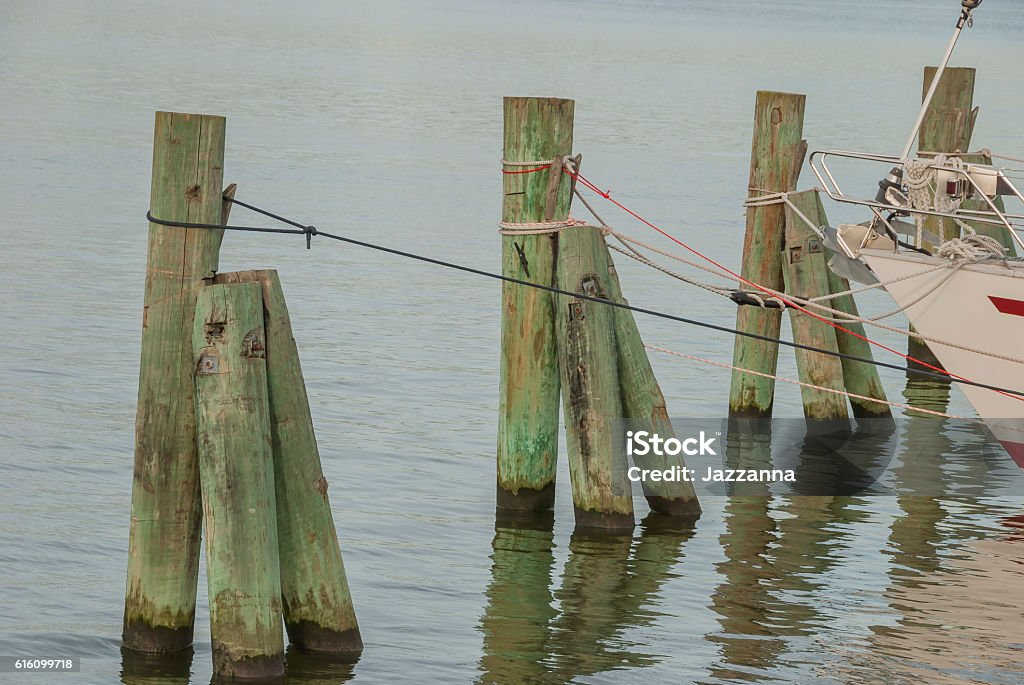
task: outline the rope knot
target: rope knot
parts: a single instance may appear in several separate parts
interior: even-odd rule
[[[311,248],[311,238],[318,234],[316,227],[311,225],[303,227],[304,234],[305,234],[307,250]]]

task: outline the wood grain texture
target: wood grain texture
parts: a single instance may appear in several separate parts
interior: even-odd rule
[[[559,371],[555,346],[554,295],[529,287],[502,283],[502,307],[499,412],[497,451],[497,507],[515,510],[547,510],[553,506],[558,444]],[[542,161],[571,153],[572,144],[574,101],[550,98],[509,98],[504,99],[504,159],[511,161]],[[502,274],[546,285],[554,284],[556,238],[552,235],[502,237]],[[551,174],[540,172],[529,174],[503,174],[502,220],[510,222],[538,222],[544,219]],[[552,218],[559,220],[569,216],[569,183],[561,183]]]
[[[629,309],[611,308],[616,340],[616,350],[624,419],[628,419],[633,430],[644,430],[667,439],[675,437],[665,398],[655,375],[633,314]],[[646,499],[653,510],[662,514],[682,516],[698,516],[701,511],[692,483],[684,481],[649,483],[645,481],[643,485]],[[626,303],[619,278],[609,251],[605,244],[605,253],[608,263],[609,282],[608,295],[612,301]],[[675,466],[685,467],[685,461],[681,456],[660,458],[647,456],[645,467],[662,470]]]
[[[634,526],[633,509],[625,453],[618,441],[616,423],[623,415],[613,308],[603,304],[557,295],[558,358],[561,376],[563,408],[574,505],[577,526],[630,530]],[[611,290],[607,251],[600,229],[588,225],[566,229],[558,234],[557,280],[559,289],[609,300]]]
[[[824,296],[830,294],[825,248],[817,235],[788,204],[785,210],[786,219],[783,270],[786,294],[808,299]],[[803,382],[839,391],[844,390],[842,362],[838,357],[802,349],[795,349],[799,377]],[[833,352],[838,352],[836,329],[827,323],[795,309],[788,309],[794,342]],[[810,419],[835,419],[848,418],[846,399],[842,395],[801,386],[802,405],[805,416]],[[817,212],[817,193],[812,190],[789,195],[790,202],[813,221]]]
[[[802,140],[805,95],[759,91],[756,97],[748,197],[756,197],[772,192],[795,190],[806,147]],[[782,260],[782,245],[785,220],[782,204],[747,209],[741,275],[750,281],[778,290],[783,289]],[[730,394],[730,417],[771,417],[774,391],[774,380],[735,371],[732,375]],[[737,336],[734,342],[733,365],[773,375],[777,367],[778,344]],[[781,328],[781,310],[742,306],[737,309],[736,327],[741,331],[777,338]]]
[[[354,656],[362,651],[362,643],[328,496],[298,352],[280,279],[274,269],[217,274],[215,283],[258,283],[262,291],[271,436],[273,452],[279,550],[284,620],[291,643],[305,649]]]
[[[878,367],[864,362],[841,359],[845,389],[853,394],[884,401],[887,397],[878,372]],[[839,352],[849,355],[867,359],[873,359],[872,345],[862,338],[866,336],[865,325],[855,321],[844,321],[841,325],[853,334],[834,330]],[[891,410],[888,405],[850,397],[849,401],[853,415],[859,419],[891,418]],[[802,205],[808,218],[818,226],[829,225],[820,194],[814,192],[814,202],[805,201]],[[853,295],[846,294],[830,300],[827,304],[833,308],[854,316],[859,316],[859,311]],[[839,276],[826,266],[829,293],[841,293],[850,289],[850,281]],[[830,251],[826,249],[826,260],[831,258]]]
[[[272,677],[284,673],[281,588],[275,496],[275,482],[267,381],[266,343],[261,286],[257,282],[203,287],[198,294],[193,334],[198,456],[206,534],[206,559],[214,672],[217,677]]]
[[[148,246],[137,414],[135,426],[135,450],[123,639],[126,647],[140,651],[159,652],[184,649],[192,642],[199,557],[201,519],[193,395],[191,333],[197,288],[216,271],[222,231],[171,228],[150,223]],[[221,117],[160,112],[156,113],[150,209],[155,217],[173,220],[214,223],[221,222],[225,120]]]

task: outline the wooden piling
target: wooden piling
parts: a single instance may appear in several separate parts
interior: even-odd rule
[[[753,198],[770,193],[795,189],[806,148],[801,138],[805,105],[805,95],[759,91],[756,98],[753,139],[748,188],[748,197]],[[747,209],[741,274],[745,279],[778,290],[783,288],[781,251],[785,221],[784,205],[774,204]],[[774,379],[733,371],[730,393],[730,417],[771,417],[773,403]],[[733,365],[764,373],[775,374],[777,364],[778,344],[737,336],[734,343]],[[736,328],[777,339],[781,326],[781,310],[744,306],[738,307]]]
[[[284,673],[284,651],[274,472],[267,384],[266,344],[261,287],[257,282],[203,287],[199,290],[192,338],[195,363],[195,399],[199,466],[206,533],[206,559],[215,678],[277,677]]]
[[[783,270],[786,294],[801,298],[810,299],[830,294],[825,248],[819,236],[790,205],[785,206],[785,237],[783,255]],[[799,379],[805,383],[840,391],[844,390],[842,363],[838,357],[802,349],[795,349]],[[794,342],[837,353],[836,329],[827,323],[798,310],[790,309],[789,314]],[[846,400],[842,395],[801,385],[803,407],[805,418],[827,420],[848,418]],[[811,219],[817,208],[816,191],[811,190],[789,195],[789,199],[799,212]]]
[[[853,416],[858,419],[891,419],[891,408],[883,403],[887,397],[879,375],[877,366],[844,358],[841,362],[845,389],[850,393],[881,401],[877,402],[849,397]],[[872,345],[866,341],[865,325],[857,321],[841,321],[839,325],[851,332],[844,332],[833,328],[839,352],[848,355],[868,359],[873,359]],[[814,202],[798,200],[800,206],[808,218],[818,226],[829,225],[819,192],[814,192]],[[860,316],[853,294],[844,294],[827,301],[827,305],[851,316]],[[828,289],[831,294],[846,293],[851,287],[848,280],[838,275],[827,267],[827,259],[831,258],[830,251],[826,248],[826,273],[828,280]]]
[[[612,529],[631,529],[634,525],[632,499],[624,454],[618,443],[615,422],[623,413],[619,376],[615,323],[611,306],[563,295],[557,295],[558,358],[561,375],[563,407],[575,513],[577,526]],[[612,297],[607,251],[600,229],[592,226],[575,226],[558,233],[557,283],[560,289],[603,299]]]
[[[948,67],[943,73],[936,91],[923,120],[918,139],[919,155],[926,156],[930,153],[952,153],[968,151],[978,110],[972,106],[976,72],[974,68],[962,67]],[[923,228],[937,235],[941,241],[960,236],[960,228],[950,219],[941,220],[937,217],[924,217]],[[943,367],[924,341],[914,337],[908,337],[908,356],[921,360],[934,367]],[[924,68],[922,91],[922,102],[938,68],[929,66]],[[925,366],[913,365],[918,368],[929,370]]]
[[[978,111],[973,105],[976,69],[968,67],[947,67],[944,71],[921,126],[918,139],[918,154],[968,152]],[[938,68],[928,65],[924,70],[922,89],[922,102]]]
[[[192,642],[200,545],[201,517],[193,393],[191,331],[197,288],[217,270],[221,231],[175,228],[150,224],[149,231],[135,443],[134,467],[123,636],[124,646],[138,651],[159,652],[184,649]],[[222,222],[222,201],[225,119],[217,116],[157,112],[155,127],[150,208],[154,216],[171,220],[214,223]]]
[[[553,506],[558,447],[560,378],[555,342],[554,297],[550,293],[505,282],[502,287],[502,311],[499,416],[497,451],[497,507],[525,511],[547,510]],[[504,160],[511,162],[542,162],[571,153],[574,101],[561,99],[509,97],[504,99]],[[549,234],[502,237],[502,274],[546,285],[554,284],[556,236]],[[550,173],[504,173],[502,221],[518,223],[543,221],[547,209]],[[569,196],[567,190],[557,194],[551,215],[555,220],[568,216]],[[507,165],[504,172],[524,171],[530,167]]]
[[[352,655],[360,654],[362,645],[327,492],[327,482],[323,475],[304,381],[286,302],[277,272],[272,269],[218,274],[215,283],[258,283],[262,290],[270,423],[273,452],[282,599],[284,619],[291,643],[304,649]]]
[[[653,370],[632,312],[621,308],[612,308],[612,319],[614,323],[619,379],[621,388],[623,417],[632,423],[643,422],[636,430],[644,430],[667,439],[675,437],[665,399]],[[645,496],[651,509],[662,514],[693,517],[700,515],[701,509],[692,484],[687,481],[662,482],[655,485],[644,482]],[[606,246],[609,278],[609,296],[612,301],[626,303],[614,263]],[[668,468],[673,465],[686,466],[681,455],[661,465],[651,464],[650,468]]]

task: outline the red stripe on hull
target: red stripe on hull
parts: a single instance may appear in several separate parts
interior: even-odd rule
[[[1007,441],[1000,441],[1003,446],[1020,468],[1024,469],[1024,443]]]
[[[994,296],[988,296],[991,301],[1000,313],[1018,316],[1024,316],[1024,301],[1013,299]]]

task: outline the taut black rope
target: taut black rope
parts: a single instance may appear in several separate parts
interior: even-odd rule
[[[280,228],[226,225],[206,223],[175,221],[155,217],[148,210],[146,216],[151,223],[171,227],[305,235],[308,250],[313,236],[318,236],[463,272],[486,277],[505,282],[606,305],[668,320],[763,341],[890,369],[921,377],[977,387],[1024,397],[1024,391],[1014,390],[954,377],[938,373],[880,361],[816,347],[679,316],[587,295],[479,269],[352,238],[320,231],[313,226],[303,224],[233,198],[225,196],[224,200],[284,223],[295,228]]]

